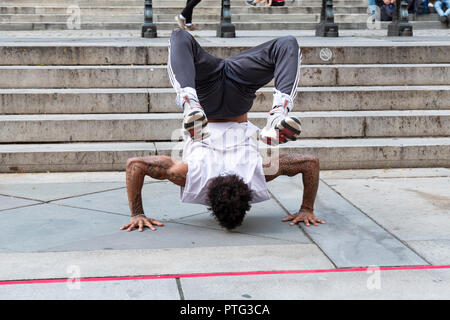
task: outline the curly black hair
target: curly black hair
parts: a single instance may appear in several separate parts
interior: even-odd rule
[[[212,215],[217,219],[220,225],[228,230],[231,230],[242,224],[242,222],[246,213],[251,207],[250,202],[252,199],[252,193],[249,187],[242,178],[234,174],[232,175],[219,176],[214,178],[209,182],[207,194],[207,199],[210,206],[208,209],[210,210]]]

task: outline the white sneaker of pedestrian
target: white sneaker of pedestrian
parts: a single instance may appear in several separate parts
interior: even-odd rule
[[[181,29],[186,30],[186,19],[180,14],[176,16],[175,15],[175,20],[178,24]]]

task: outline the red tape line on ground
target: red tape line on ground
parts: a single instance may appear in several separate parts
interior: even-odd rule
[[[79,281],[82,282],[97,282],[114,281],[137,280],[173,279],[182,278],[220,277],[239,276],[262,275],[274,275],[297,274],[337,273],[340,272],[359,272],[379,270],[380,271],[407,270],[442,269],[450,269],[450,265],[437,265],[435,266],[415,266],[393,267],[378,267],[356,268],[334,269],[299,270],[263,271],[238,272],[218,273],[183,274],[162,275],[146,276],[131,276],[113,277],[79,278],[52,279],[30,280],[1,281],[0,285],[36,284],[58,283]]]

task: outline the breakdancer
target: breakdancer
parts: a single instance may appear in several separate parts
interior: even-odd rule
[[[258,137],[267,144],[276,145],[296,140],[301,130],[299,120],[286,115],[292,108],[298,81],[301,53],[294,37],[284,37],[267,42],[228,59],[220,59],[206,53],[189,33],[180,29],[175,29],[170,40],[168,70],[171,81],[177,93],[177,103],[184,111],[184,142],[182,159],[178,160],[167,156],[153,156],[128,159],[126,167],[127,192],[131,214],[131,221],[120,229],[129,231],[146,227],[155,230],[155,226],[163,226],[161,222],[145,216],[142,203],[141,190],[146,175],[159,180],[168,180],[181,187],[181,202],[205,204],[222,227],[230,230],[240,225],[251,204],[270,199],[266,183],[281,175],[292,176],[301,173],[304,187],[302,204],[298,212],[287,216],[282,221],[291,221],[291,226],[303,221],[307,226],[325,222],[315,216],[313,209],[319,181],[319,160],[313,156],[297,154],[277,154],[276,161],[272,158],[262,158],[258,149]],[[275,76],[275,90],[272,109],[269,113],[267,124],[262,131],[248,121],[247,114],[252,105],[256,90],[268,83]]]

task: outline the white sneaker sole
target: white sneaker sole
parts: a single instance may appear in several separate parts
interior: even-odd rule
[[[210,136],[210,134],[205,128],[208,123],[206,116],[202,111],[195,110],[190,113],[186,115],[183,121],[183,127],[188,133],[194,141],[203,140]]]
[[[289,141],[295,141],[300,136],[301,132],[301,125],[300,121],[296,118],[292,117],[287,117],[278,123],[275,127],[269,128],[270,129],[265,128],[261,131],[260,138],[263,142],[269,145],[274,145],[283,144]]]

